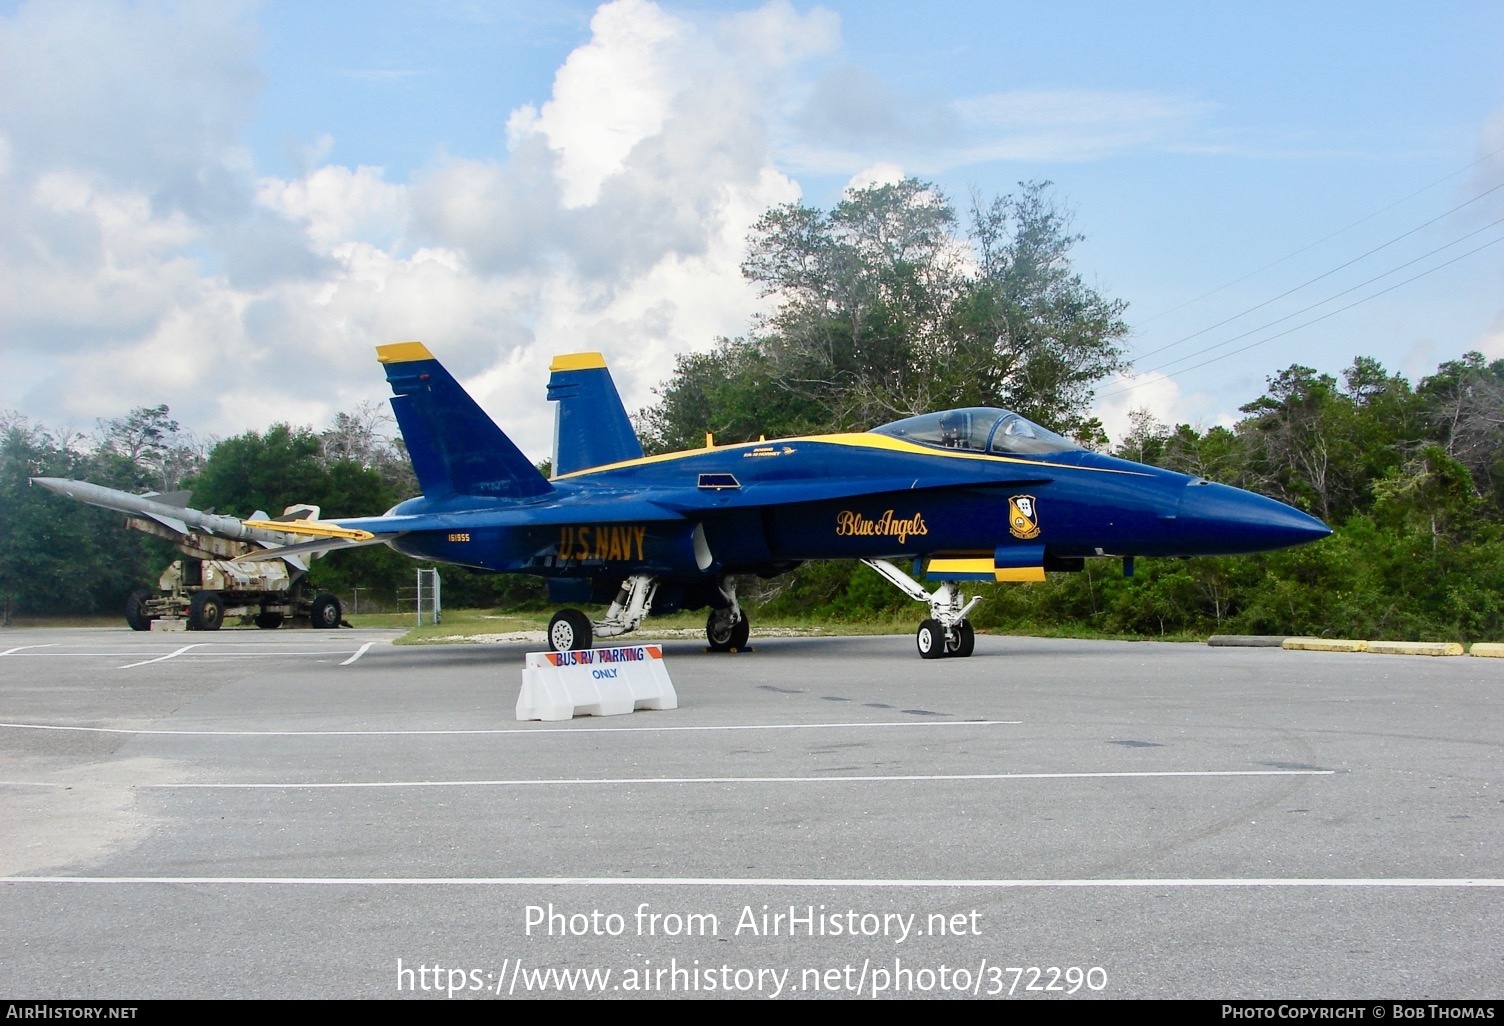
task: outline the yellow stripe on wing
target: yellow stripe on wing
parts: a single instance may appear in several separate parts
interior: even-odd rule
[[[345,528],[332,524],[314,521],[245,520],[244,526],[257,529],[318,538],[330,538],[357,541],[368,541],[374,539],[375,535],[367,531]]]

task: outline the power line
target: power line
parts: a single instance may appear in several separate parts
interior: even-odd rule
[[[1500,218],[1460,237],[1400,264],[1368,279],[1314,303],[1213,345],[1169,361],[1142,373],[1151,373],[1210,352],[1314,309],[1391,275],[1499,225],[1504,223],[1504,218]]]
[[[1287,261],[1357,227],[1453,178],[1470,170],[1504,152],[1503,146],[1482,156],[1470,164],[1451,172],[1413,192],[1351,223],[1237,278],[1185,302],[1144,319],[1140,324],[1147,324],[1199,302]]]
[[[1144,359],[1166,351],[1186,342],[1226,325],[1320,281],[1398,242],[1427,228],[1504,187],[1504,180],[1500,183],[1423,223],[1331,269],[1281,293],[1214,324],[1161,347],[1139,355],[1137,359]]]
[[[1404,280],[1393,284],[1370,295],[1357,300],[1351,303],[1305,322],[1230,352],[1222,354],[1213,358],[1169,374],[1164,375],[1164,378],[1171,378],[1211,364],[1221,360],[1247,351],[1295,332],[1353,308],[1419,279],[1429,275],[1474,254],[1504,241],[1504,236],[1497,238]],[[1151,382],[1145,381],[1125,386],[1104,394],[1099,398],[1106,398],[1131,391]],[[1192,354],[1188,359],[1200,354]],[[1323,304],[1319,303],[1313,305],[1318,306]],[[1150,371],[1142,373],[1153,373]],[[1377,277],[1384,277],[1384,274]],[[1209,349],[1202,352],[1211,351]]]

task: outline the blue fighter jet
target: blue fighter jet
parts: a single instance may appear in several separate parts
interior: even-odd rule
[[[381,542],[415,558],[545,578],[555,604],[608,606],[600,620],[568,607],[554,615],[547,636],[554,651],[577,649],[636,630],[648,614],[709,608],[706,632],[712,650],[745,649],[750,624],[736,597],[737,575],[773,577],[814,559],[858,559],[929,609],[915,636],[920,657],[969,656],[975,641],[968,615],[980,599],[963,599],[960,584],[967,581],[1042,581],[1049,571],[1079,571],[1089,556],[1135,557],[1242,554],[1282,548],[1326,537],[1329,527],[1296,509],[1251,492],[1089,451],[1006,409],[971,408],[924,414],[860,432],[719,445],[665,455],[645,456],[600,353],[560,355],[552,363],[547,398],[557,403],[552,479],[543,476],[420,342],[379,346],[396,417],[423,493],[378,517],[274,524],[280,530],[316,539],[257,555],[261,558]],[[930,592],[914,576],[938,582]]]

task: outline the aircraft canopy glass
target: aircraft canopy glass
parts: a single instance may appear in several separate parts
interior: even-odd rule
[[[927,414],[898,421],[874,428],[872,432],[927,446],[1004,455],[1036,455],[1081,449],[1079,445],[1012,412],[1000,408],[973,407]]]

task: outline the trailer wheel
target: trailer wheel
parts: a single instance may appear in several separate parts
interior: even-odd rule
[[[188,618],[188,628],[192,630],[213,631],[218,630],[223,622],[225,608],[222,598],[214,591],[201,591],[194,594],[190,602]]]
[[[146,609],[147,602],[153,598],[156,593],[150,589],[138,589],[130,594],[127,600],[125,608],[125,614],[126,622],[133,631],[149,631],[151,626],[151,618]]]
[[[342,609],[338,598],[332,594],[322,593],[314,597],[310,610],[310,623],[313,628],[322,629],[334,629],[340,626],[342,619]]]
[[[255,615],[254,621],[257,627],[261,629],[275,629],[281,626],[284,618],[283,613],[274,611],[263,611]]]

